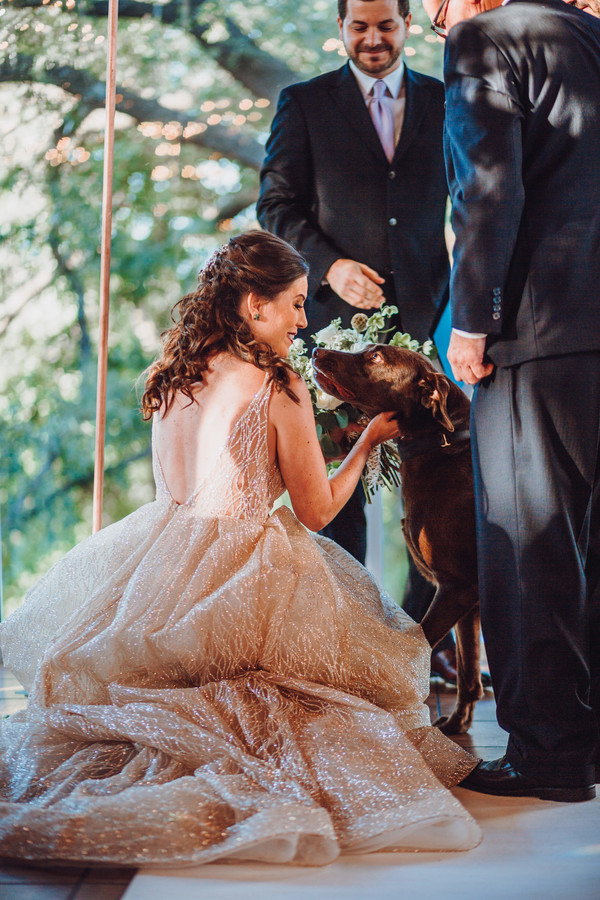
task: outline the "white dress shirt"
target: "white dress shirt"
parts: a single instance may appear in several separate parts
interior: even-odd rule
[[[381,79],[365,74],[350,59],[349,66],[356,79],[366,104],[368,103],[375,81],[383,80],[388,90],[382,100],[392,111],[394,123],[394,145],[397,146],[400,136],[404,119],[405,107],[404,64],[401,59],[398,67]]]

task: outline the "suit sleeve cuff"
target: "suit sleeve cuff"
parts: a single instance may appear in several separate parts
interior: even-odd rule
[[[471,339],[482,339],[487,337],[487,334],[481,333],[473,333],[462,330],[456,328],[452,328],[452,332],[459,336]]]

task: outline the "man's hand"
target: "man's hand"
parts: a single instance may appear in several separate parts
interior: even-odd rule
[[[579,9],[597,17],[600,18],[600,0],[564,0],[567,4],[575,6]]]
[[[455,379],[473,385],[477,383],[492,372],[494,367],[492,363],[483,363],[486,342],[486,338],[467,338],[452,332],[447,357],[451,365]]]
[[[366,265],[350,259],[340,258],[333,263],[325,275],[327,281],[336,294],[352,306],[361,309],[380,308],[384,300],[384,295],[379,285],[386,281],[377,272]]]

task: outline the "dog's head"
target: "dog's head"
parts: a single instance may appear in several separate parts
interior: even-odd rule
[[[324,391],[338,398],[349,402],[370,415],[388,411],[397,411],[399,422],[411,423],[416,427],[434,419],[451,433],[457,424],[464,424],[466,407],[468,417],[468,400],[446,376],[436,371],[424,356],[408,349],[376,343],[356,353],[317,348],[313,351],[312,362],[317,382]]]

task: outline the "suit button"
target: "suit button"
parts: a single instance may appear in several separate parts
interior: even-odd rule
[[[397,220],[395,217],[391,217],[388,222],[389,225],[392,226],[396,226],[397,224]]]
[[[502,317],[501,316],[499,312],[495,312],[491,315],[494,320],[498,320]]]
[[[396,172],[394,170],[390,170],[388,174],[389,179],[393,180],[396,176]]]

